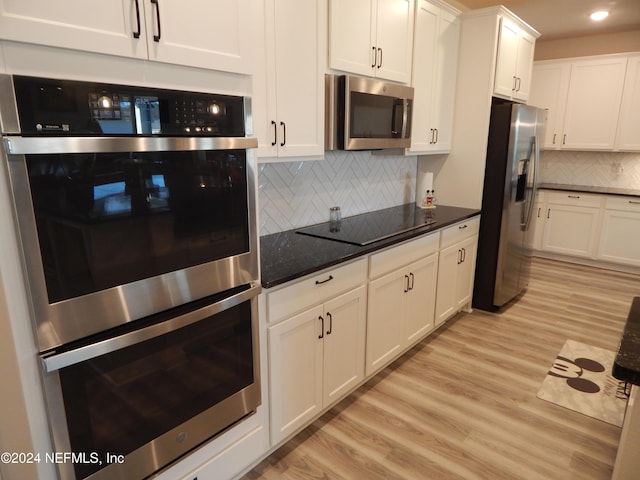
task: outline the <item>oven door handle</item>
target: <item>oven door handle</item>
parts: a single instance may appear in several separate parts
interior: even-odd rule
[[[216,314],[240,304],[258,295],[262,287],[256,283],[246,290],[215,303],[184,314],[166,321],[121,335],[65,352],[52,354],[42,358],[44,369],[48,373],[109,353],[140,343],[171,332],[197,322],[206,317]]]
[[[136,152],[189,151],[214,150],[237,150],[257,148],[258,143],[256,137],[22,137],[16,136],[3,138],[6,151],[10,154],[60,154],[83,153]]]

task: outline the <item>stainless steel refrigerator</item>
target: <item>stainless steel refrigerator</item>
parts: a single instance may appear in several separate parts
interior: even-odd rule
[[[541,144],[543,140],[547,114],[546,110],[500,100],[494,98],[492,106],[488,141],[476,270],[472,305],[476,308],[494,312],[524,292],[528,284],[532,252],[533,232],[530,228],[537,187]]]

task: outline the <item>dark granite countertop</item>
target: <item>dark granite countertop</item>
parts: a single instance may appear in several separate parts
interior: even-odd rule
[[[616,358],[615,358],[612,371],[614,377],[636,385],[640,385],[640,297],[635,297],[633,301],[621,340]]]
[[[541,183],[539,186],[540,189],[545,189],[567,191],[590,193],[608,194],[615,195],[640,196],[640,190],[636,189],[609,187],[587,186],[562,184],[548,183]]]
[[[434,209],[428,211],[431,218],[437,222],[362,246],[355,245],[299,234],[294,230],[285,231],[260,237],[261,267],[261,279],[263,288],[270,288],[281,284],[378,250],[430,232],[436,231],[450,225],[480,214],[480,210],[439,205]],[[402,215],[415,208],[415,204],[406,204],[370,213],[378,218],[382,212],[387,215]]]

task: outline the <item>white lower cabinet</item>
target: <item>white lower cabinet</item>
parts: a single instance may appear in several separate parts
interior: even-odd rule
[[[358,385],[364,376],[364,344],[366,321],[366,285],[353,290],[278,323],[268,328],[271,423],[271,438],[273,446],[307,424],[325,407],[336,401]]]
[[[603,215],[600,242],[596,258],[607,261],[640,267],[640,198],[634,197],[612,197],[607,197]]]
[[[369,273],[370,277],[368,305],[366,351],[366,376],[371,375],[382,368],[433,329],[438,257],[439,234],[435,233],[413,240],[372,255],[369,261]]]
[[[435,325],[438,326],[470,303],[473,291],[479,224],[479,216],[468,221],[457,224],[442,231],[440,257],[438,271],[437,292],[435,312]]]
[[[370,282],[369,289],[366,354],[366,374],[371,375],[386,365],[409,346],[418,341],[433,329],[438,256],[436,252],[425,258]]]
[[[544,231],[542,245],[542,250],[555,253],[574,256],[591,258],[595,256],[598,237],[599,220],[602,197],[597,195],[581,193],[549,192],[547,198]]]

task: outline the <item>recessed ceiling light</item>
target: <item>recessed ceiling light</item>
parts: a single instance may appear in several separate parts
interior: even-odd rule
[[[593,12],[590,16],[591,20],[595,21],[599,21],[604,19],[609,15],[609,11],[595,11],[597,12]]]

